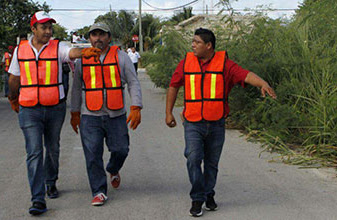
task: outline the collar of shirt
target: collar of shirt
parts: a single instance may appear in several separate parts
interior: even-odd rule
[[[34,36],[33,34],[28,40],[29,44],[33,50],[36,56],[36,60],[37,60],[39,55],[40,55],[40,52],[42,52],[45,47],[49,45],[49,41],[41,47],[40,51],[37,51],[37,49],[33,46],[32,41],[32,40]]]

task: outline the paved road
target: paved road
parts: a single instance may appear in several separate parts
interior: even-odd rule
[[[188,180],[183,153],[184,146],[182,125],[178,124],[178,128],[168,129],[164,123],[165,94],[163,90],[155,88],[146,75],[142,71],[139,76],[142,86],[145,107],[142,113],[142,125],[134,132],[130,131],[131,143],[129,156],[121,172],[122,182],[118,190],[109,189],[108,195],[109,199],[105,206],[99,207],[90,206],[91,197],[85,167],[84,157],[79,137],[70,129],[68,112],[62,133],[59,182],[60,198],[52,200],[47,198],[48,212],[41,216],[42,219],[104,219],[127,220],[170,220],[193,219],[187,215],[190,207],[189,190],[190,186]],[[305,170],[278,163],[269,163],[270,155],[266,154],[259,158],[260,149],[258,145],[247,142],[237,130],[226,130],[226,141],[219,169],[216,199],[219,205],[219,210],[215,212],[205,212],[203,219],[221,220],[225,219],[246,220],[283,220],[287,219],[306,220],[337,219],[337,182],[335,178],[328,178],[315,170]],[[26,173],[24,142],[22,134],[17,121],[17,115],[11,111],[8,103],[5,98],[0,98],[0,143],[1,148],[0,161],[0,219],[32,219],[27,210],[30,205],[30,195]],[[179,107],[174,114],[178,117]]]

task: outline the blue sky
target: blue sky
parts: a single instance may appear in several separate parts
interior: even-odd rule
[[[102,0],[98,1],[92,0],[43,0],[32,0],[35,2],[43,3],[44,1],[54,9],[99,9],[96,11],[80,11],[75,12],[71,11],[51,11],[50,14],[59,24],[67,28],[67,31],[71,31],[92,24],[97,16],[107,13],[107,11],[100,11],[100,9],[110,10],[110,6],[113,11],[125,9],[128,10],[134,10],[138,13],[139,0]],[[232,7],[238,9],[253,8],[253,9],[260,5],[272,8],[292,9],[297,8],[304,0],[239,0],[237,1],[231,1]],[[160,8],[171,8],[186,4],[194,0],[144,0],[153,6]],[[209,9],[219,1],[217,0],[200,0],[192,5],[194,14],[201,14],[206,5]],[[174,11],[148,11],[153,9],[142,2],[142,9],[143,13],[149,13],[164,19],[173,15]],[[289,11],[280,11],[269,13],[269,15],[274,18],[284,16],[290,17],[294,12]],[[219,7],[214,7],[215,11],[219,10]]]

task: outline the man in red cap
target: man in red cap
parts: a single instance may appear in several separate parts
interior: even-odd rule
[[[2,61],[1,66],[4,66],[5,68],[4,78],[5,88],[5,98],[6,96],[7,98],[9,89],[8,84],[9,73],[8,72],[11,60],[14,47],[13,46],[9,46],[8,49],[9,50],[5,52]]]
[[[60,134],[66,113],[65,92],[63,84],[62,63],[71,61],[76,58],[84,57],[88,58],[93,57],[98,58],[101,51],[96,48],[89,48],[85,49],[75,48],[71,48],[65,44],[61,43],[57,40],[52,40],[52,24],[56,21],[43,11],[40,11],[35,13],[31,19],[31,29],[34,35],[27,40],[21,41],[18,47],[14,50],[13,57],[9,70],[10,75],[9,80],[9,98],[12,108],[16,112],[20,111],[19,118],[19,123],[24,135],[27,155],[27,163],[28,177],[32,198],[31,196],[32,205],[29,209],[29,213],[33,215],[41,214],[47,211],[45,197],[46,190],[49,198],[53,199],[58,197],[58,191],[56,187],[56,182],[58,178],[60,138]],[[45,147],[46,153],[43,159],[43,144]]]

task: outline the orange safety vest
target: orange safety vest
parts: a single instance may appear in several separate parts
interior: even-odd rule
[[[4,56],[5,54],[5,71],[8,72],[11,61],[11,58],[8,52],[5,52]]]
[[[20,86],[19,105],[26,107],[31,107],[40,104],[44,106],[51,106],[56,105],[60,102],[59,85],[61,85],[61,82],[59,82],[59,77],[58,52],[58,48],[59,40],[50,40],[49,45],[44,48],[41,52],[37,60],[34,52],[30,46],[28,41],[26,40],[20,42],[18,49],[18,60],[20,68]]]
[[[184,109],[183,114],[186,120],[192,122],[197,122],[202,120],[211,121],[216,121],[224,117],[225,113],[225,84],[224,69],[226,57],[226,51],[221,51],[216,53],[208,65],[206,71],[202,72],[201,66],[197,57],[191,52],[187,53],[184,65],[184,81],[185,85],[184,100]]]
[[[118,110],[124,108],[123,93],[123,89],[121,79],[120,70],[118,62],[117,46],[111,46],[108,51],[102,64],[99,59],[96,63],[93,57],[89,59],[82,58],[82,79],[84,83],[85,98],[86,104],[87,109],[91,111],[97,111],[101,109],[103,105],[104,101],[104,89],[106,92],[106,104],[108,109],[113,110]]]

